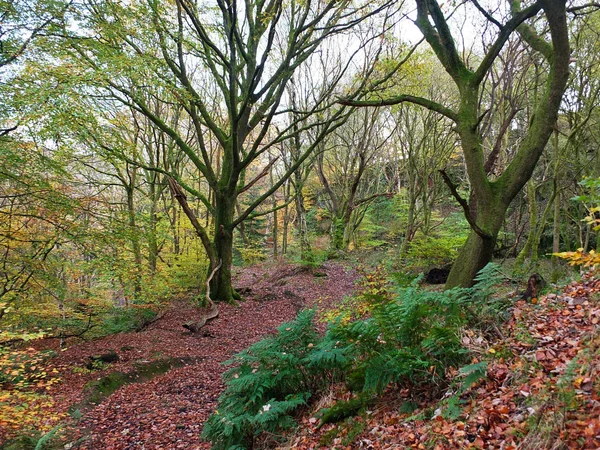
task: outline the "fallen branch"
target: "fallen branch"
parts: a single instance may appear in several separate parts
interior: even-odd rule
[[[206,302],[210,305],[210,309],[208,313],[204,314],[199,321],[195,323],[191,322],[181,325],[193,333],[197,333],[208,321],[213,319],[217,317],[219,313],[216,305],[210,297],[210,282],[216,273],[220,268],[222,264],[222,260],[212,271],[206,282]]]

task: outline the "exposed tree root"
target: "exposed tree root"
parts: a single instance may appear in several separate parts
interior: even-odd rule
[[[187,329],[193,333],[197,333],[207,322],[214,319],[218,317],[219,313],[218,309],[215,303],[211,300],[210,295],[210,282],[215,274],[220,268],[222,264],[221,260],[218,265],[212,271],[206,282],[206,300],[210,307],[209,311],[201,317],[198,322],[189,322],[182,325],[183,327]]]

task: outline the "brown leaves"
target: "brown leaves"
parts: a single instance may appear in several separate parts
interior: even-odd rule
[[[363,439],[370,439],[373,449],[516,449],[526,442],[529,448],[551,448],[555,445],[567,448],[600,449],[600,335],[597,325],[600,318],[600,306],[599,302],[600,281],[589,279],[583,282],[570,284],[562,293],[539,297],[537,304],[518,301],[512,310],[512,319],[501,328],[506,339],[489,343],[487,357],[490,361],[486,379],[462,396],[462,415],[458,421],[448,420],[436,412],[431,420],[406,420],[408,416],[419,417],[440,407],[437,400],[424,403],[411,414],[398,414],[399,404],[416,395],[415,391],[398,393],[390,390],[381,401],[376,413],[368,417],[366,431],[356,439],[352,448],[362,448]],[[319,434],[312,430],[310,434],[297,439],[297,449],[325,448],[318,445]],[[462,339],[464,344],[475,349],[473,335],[466,329]],[[484,349],[477,354],[487,354]]]
[[[206,325],[202,334],[194,335],[181,330],[181,323],[199,318],[202,312],[183,301],[174,302],[171,309],[160,319],[140,333],[123,333],[75,345],[60,353],[53,363],[61,369],[61,383],[50,391],[53,401],[44,405],[46,415],[66,412],[69,407],[83,400],[86,383],[103,377],[114,371],[129,372],[144,362],[168,358],[186,358],[193,362],[143,382],[127,384],[96,406],[83,412],[83,418],[70,433],[71,443],[80,437],[85,437],[77,450],[111,449],[116,450],[137,448],[170,450],[177,449],[193,450],[210,448],[210,444],[201,441],[202,424],[216,408],[216,401],[222,390],[221,375],[225,369],[221,363],[266,335],[275,332],[277,326],[295,317],[298,308],[297,299],[304,298],[308,307],[316,304],[320,308],[328,308],[352,292],[356,273],[338,264],[330,263],[323,268],[328,277],[317,278],[310,271],[296,270],[291,266],[264,266],[247,268],[238,278],[238,285],[252,286],[252,295],[238,306],[219,305],[220,317]],[[114,348],[119,355],[119,361],[96,371],[82,370],[91,355],[103,353]],[[0,442],[6,437],[0,428]],[[270,295],[270,301],[263,300]]]

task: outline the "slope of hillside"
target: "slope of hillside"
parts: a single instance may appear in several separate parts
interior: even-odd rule
[[[361,416],[336,425],[326,425],[319,429],[316,409],[304,417],[302,428],[284,448],[305,449],[468,449],[600,449],[600,336],[598,324],[600,320],[600,280],[588,279],[567,286],[562,292],[549,294],[530,303],[519,301],[515,303],[508,322],[499,327],[500,336],[494,343],[465,331],[462,342],[478,355],[472,362],[489,361],[486,376],[460,395],[456,394],[457,386],[451,386],[442,400],[428,401],[426,393],[388,390],[385,396]],[[317,405],[322,408],[347,395],[342,389]],[[457,371],[457,381],[462,378]]]

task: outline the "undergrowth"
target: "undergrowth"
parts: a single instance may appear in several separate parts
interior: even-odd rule
[[[421,290],[416,281],[407,287],[397,287],[393,296],[388,289],[380,291],[369,285],[370,317],[349,321],[344,313],[331,323],[325,335],[320,336],[313,322],[314,310],[301,311],[295,320],[279,327],[277,334],[255,344],[228,361],[233,367],[224,374],[226,389],[220,398],[218,408],[204,426],[204,437],[211,441],[214,449],[251,449],[258,438],[266,433],[273,439],[280,437],[283,431],[295,425],[294,415],[305,405],[310,397],[320,393],[335,382],[344,381],[358,400],[323,412],[322,416],[341,420],[356,412],[391,385],[399,388],[417,385],[441,392],[450,382],[446,374],[453,372],[449,368],[463,368],[459,372],[466,378],[458,385],[456,399],[475,380],[485,375],[485,365],[464,366],[471,357],[460,341],[461,331],[464,327],[487,324],[493,315],[498,315],[506,305],[497,302],[491,297],[494,287],[503,280],[497,266],[490,264],[479,275],[475,287],[436,292]],[[450,400],[448,416],[458,415],[459,402]]]

